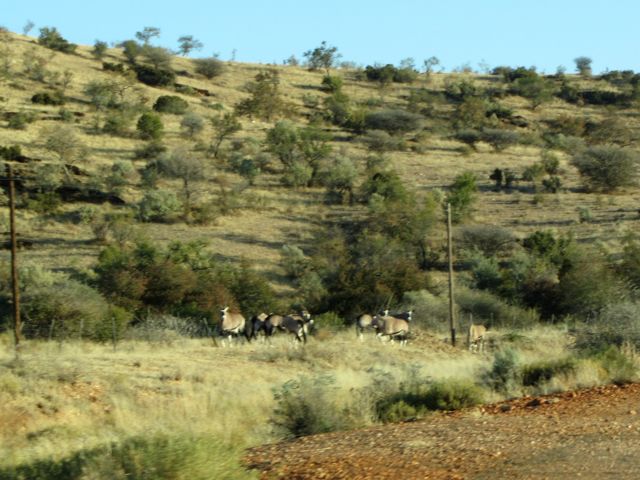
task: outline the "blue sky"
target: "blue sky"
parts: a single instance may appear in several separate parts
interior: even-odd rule
[[[0,24],[19,33],[30,19],[36,26],[30,35],[37,35],[39,27],[54,26],[71,42],[90,45],[97,39],[113,42],[131,38],[145,26],[159,27],[163,34],[153,43],[175,49],[180,35],[192,35],[204,43],[204,48],[196,56],[207,56],[216,51],[224,59],[229,59],[235,48],[237,61],[264,63],[281,62],[293,54],[298,57],[324,40],[339,49],[343,59],[364,65],[376,62],[397,64],[402,58],[413,57],[418,65],[431,56],[436,56],[447,71],[468,64],[476,70],[481,65],[534,66],[551,74],[560,65],[574,71],[574,57],[585,56],[592,58],[594,72],[618,69],[640,70],[638,23],[640,16],[640,1],[634,0],[433,0],[325,0],[317,2],[285,0],[209,0],[127,0],[19,0],[0,0]]]

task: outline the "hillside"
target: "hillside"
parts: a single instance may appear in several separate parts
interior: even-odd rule
[[[130,162],[140,172],[146,161],[134,159],[134,152],[146,143],[137,137],[133,123],[123,135],[96,134],[93,127],[99,114],[89,103],[85,90],[88,82],[113,80],[126,83],[126,88],[149,108],[160,95],[176,95],[188,102],[188,109],[205,119],[220,112],[229,112],[248,95],[244,86],[263,68],[276,68],[280,75],[280,86],[285,100],[295,106],[291,121],[303,126],[322,106],[321,100],[330,95],[319,88],[324,74],[293,66],[265,66],[225,62],[224,74],[209,80],[195,73],[192,60],[175,56],[170,63],[178,73],[176,83],[193,88],[191,96],[165,88],[154,88],[104,70],[87,47],[79,47],[75,55],[56,52],[38,45],[33,38],[6,33],[2,41],[10,72],[0,84],[3,118],[0,130],[0,146],[18,145],[29,161],[20,165],[19,170],[36,164],[60,161],[55,153],[45,149],[46,132],[63,123],[58,116],[62,107],[73,116],[68,123],[87,150],[76,163],[85,177],[78,181],[89,183],[119,161]],[[639,230],[638,189],[628,189],[609,194],[586,193],[576,169],[570,164],[568,152],[556,151],[560,159],[562,186],[557,194],[540,194],[521,181],[513,191],[494,191],[489,176],[496,167],[512,169],[519,176],[526,167],[539,160],[544,145],[515,145],[498,152],[485,143],[479,143],[475,152],[452,138],[450,121],[454,114],[454,102],[433,102],[422,131],[407,136],[406,148],[386,153],[405,184],[420,193],[449,186],[456,175],[468,170],[476,174],[480,188],[471,222],[504,226],[521,238],[536,230],[551,228],[559,232],[572,232],[580,241],[601,242],[615,252],[619,247],[619,239],[629,230]],[[179,239],[205,239],[211,252],[237,263],[242,257],[252,262],[281,289],[288,286],[278,262],[284,244],[306,246],[316,231],[337,220],[346,221],[366,212],[366,205],[327,205],[322,188],[289,188],[280,184],[277,161],[250,186],[221,159],[207,159],[208,179],[197,183],[195,193],[200,200],[219,197],[220,184],[233,194],[233,209],[206,226],[181,222],[136,224],[147,236],[161,243]],[[69,270],[91,267],[100,248],[89,225],[73,222],[73,214],[86,203],[66,201],[55,215],[42,216],[22,207],[18,215],[20,237],[33,241],[33,246],[23,251],[23,258],[51,268]],[[331,72],[344,78],[343,91],[355,102],[380,108],[406,108],[409,93],[425,87],[431,93],[442,93],[451,82],[471,82],[480,88],[499,87],[500,76],[469,73],[432,74],[428,82],[423,75],[410,84],[391,84],[383,89],[348,69]],[[553,119],[575,117],[597,122],[613,114],[631,131],[634,144],[640,127],[635,107],[576,106],[556,98],[532,110],[525,98],[508,94],[499,100],[525,127],[507,127],[525,134],[539,135]],[[359,135],[325,123],[322,128],[331,133],[333,150],[353,158],[360,172],[358,183],[363,181],[365,159],[370,153]],[[180,115],[161,115],[166,130],[163,141],[169,149],[184,144],[197,148],[208,144],[214,133],[208,121],[195,142],[188,142],[180,133]],[[240,116],[241,128],[229,140],[255,139],[260,143],[274,123]],[[104,211],[130,210],[143,194],[139,176],[134,174],[120,191],[125,206],[102,205]],[[32,104],[33,93],[60,90],[66,71],[65,107]],[[49,80],[34,81],[23,71],[25,58],[43,58]],[[21,111],[34,118],[24,129],[8,129],[9,118]],[[603,80],[583,80],[566,75],[573,82],[611,91],[611,85]],[[103,61],[117,63],[124,62],[120,49],[109,49]],[[589,221],[579,223],[578,208],[589,209]],[[178,181],[160,180],[159,187],[179,188]],[[308,106],[315,101],[320,105],[314,108]]]

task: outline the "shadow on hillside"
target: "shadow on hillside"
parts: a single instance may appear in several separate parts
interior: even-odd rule
[[[254,237],[246,234],[232,233],[221,233],[214,236],[230,241],[250,245],[255,245],[276,250],[282,248],[282,243],[278,241],[261,240]]]

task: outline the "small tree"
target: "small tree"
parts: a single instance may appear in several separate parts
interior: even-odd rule
[[[185,56],[189,55],[190,52],[194,50],[200,50],[203,48],[203,44],[192,36],[188,35],[189,36],[182,36],[178,39],[179,45],[179,51],[181,55]]]
[[[183,203],[185,220],[191,212],[193,189],[193,182],[204,178],[204,163],[201,158],[195,155],[186,148],[178,148],[162,156],[157,162],[159,173],[166,176],[182,180]]]
[[[96,40],[93,47],[92,54],[97,60],[101,60],[104,56],[106,53],[108,46],[107,42]]]
[[[255,77],[255,81],[248,84],[247,89],[251,96],[239,103],[236,107],[236,111],[241,115],[254,115],[267,121],[271,121],[275,117],[288,111],[290,106],[282,99],[279,86],[280,81],[278,71],[274,69],[259,72]]]
[[[160,36],[160,29],[156,27],[143,27],[145,28],[141,31],[136,32],[135,37],[145,45],[149,45],[151,38],[156,38]]]
[[[572,159],[572,163],[578,170],[590,188],[607,192],[623,187],[636,185],[639,173],[640,165],[637,154],[627,149],[613,146],[598,146],[589,148],[582,152],[575,155]]]
[[[326,41],[322,41],[320,46],[312,50],[306,52],[302,55],[307,58],[308,64],[310,70],[317,70],[324,69],[328,76],[330,69],[341,55],[337,53],[337,47],[328,47]]]
[[[452,220],[457,224],[470,214],[475,195],[474,195],[477,190],[476,178],[474,174],[470,172],[466,172],[457,176],[454,181],[446,198],[446,203],[451,203],[452,213]]]
[[[171,66],[172,56],[171,52],[167,49],[162,47],[158,47],[149,45],[146,45],[142,47],[141,53],[145,60],[157,70],[170,70]]]
[[[214,158],[218,157],[219,152],[222,142],[228,137],[241,130],[242,126],[236,115],[233,113],[226,113],[217,117],[211,118],[211,123],[214,129],[214,136],[210,148],[210,150]]]
[[[33,21],[29,20],[28,20],[26,24],[24,26],[22,32],[23,30],[23,35],[27,36],[31,31],[34,28],[35,24]]]
[[[192,139],[200,133],[201,133],[204,128],[204,121],[202,117],[194,113],[190,112],[185,115],[181,121],[181,127],[184,133],[187,137]]]
[[[66,126],[61,126],[55,128],[49,132],[45,139],[45,148],[57,155],[61,163],[66,164],[73,164],[78,158],[84,154],[85,150],[84,146],[78,137],[76,132],[72,127]]]
[[[581,56],[574,59],[576,65],[576,69],[581,76],[587,77],[591,76],[592,72],[591,64],[593,59],[585,56]]]
[[[137,57],[141,54],[142,48],[136,41],[132,40],[127,40],[118,45],[123,49],[123,53],[126,58],[128,63],[132,65],[135,65],[137,61]]]
[[[142,139],[149,140],[157,140],[161,138],[163,133],[164,128],[160,117],[157,113],[146,112],[140,116],[137,125],[137,129]]]
[[[62,37],[55,27],[44,27],[40,29],[40,34],[38,39],[38,43],[43,46],[64,53],[74,53],[77,47],[77,45],[71,43]]]
[[[437,57],[433,56],[423,61],[425,62],[424,63],[424,68],[426,76],[428,77],[430,76],[432,72],[434,67],[440,64],[440,60]]]

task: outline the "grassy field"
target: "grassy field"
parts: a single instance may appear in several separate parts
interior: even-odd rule
[[[544,393],[592,386],[608,381],[607,372],[593,360],[580,360],[577,367],[533,387],[523,387],[503,393],[490,389],[484,379],[495,366],[494,353],[508,348],[516,354],[519,366],[567,358],[571,339],[562,328],[546,327],[520,332],[492,331],[487,354],[470,354],[463,347],[453,348],[446,343],[446,335],[423,332],[406,347],[379,343],[372,335],[359,342],[353,331],[324,332],[312,339],[305,348],[293,346],[285,337],[275,338],[272,344],[254,343],[227,348],[217,347],[208,339],[186,339],[166,331],[155,341],[123,341],[114,346],[83,342],[28,342],[16,359],[9,336],[3,335],[0,352],[0,472],[9,472],[17,466],[34,465],[38,462],[61,464],[80,452],[91,452],[109,445],[122,445],[133,439],[192,439],[186,444],[194,446],[194,439],[207,439],[208,460],[197,459],[208,472],[217,468],[222,478],[237,478],[244,475],[237,462],[243,448],[281,439],[287,433],[275,427],[276,409],[280,405],[273,395],[288,381],[304,378],[316,379],[330,377],[330,385],[318,390],[337,412],[351,411],[349,426],[365,426],[377,422],[371,417],[370,398],[374,393],[360,395],[375,380],[398,385],[404,382],[460,381],[480,385],[485,403],[524,393]],[[191,463],[177,478],[201,478]],[[179,442],[165,448],[185,448]],[[98,475],[68,478],[108,478]],[[329,413],[311,411],[308,415]]]

